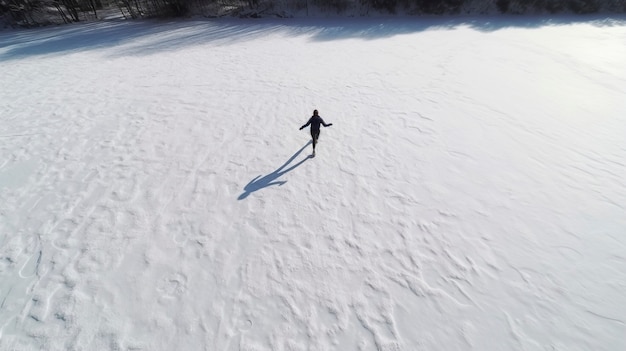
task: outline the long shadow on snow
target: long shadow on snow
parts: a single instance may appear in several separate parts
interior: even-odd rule
[[[118,46],[138,38],[156,35],[162,30],[155,25],[150,27],[146,22],[124,21],[108,21],[106,22],[78,23],[55,27],[18,30],[4,32],[0,32],[0,61],[5,61],[43,55],[60,54],[93,50]]]
[[[441,30],[469,27],[479,31],[489,32],[507,28],[538,28],[548,26],[558,26],[584,23],[600,27],[626,25],[626,17],[622,14],[575,16],[570,15],[548,16],[513,16],[497,15],[493,16],[389,17],[351,18],[331,18],[245,19],[227,18],[200,20],[156,21],[158,20],[112,21],[69,25],[53,28],[46,28],[0,32],[0,62],[41,55],[56,54],[111,48],[118,49],[106,54],[116,57],[149,55],[215,42],[226,45],[263,38],[274,33],[293,36],[307,36],[314,41],[328,41],[354,38],[366,40],[370,40],[436,29]]]
[[[281,176],[293,170],[311,158],[313,156],[308,156],[297,163],[286,169],[285,168],[299,156],[311,142],[310,141],[306,144],[293,155],[280,167],[271,173],[262,177],[260,175],[251,180],[244,188],[244,192],[238,197],[238,200],[242,200],[248,197],[252,193],[267,187],[274,185],[282,185],[287,182],[276,180]]]

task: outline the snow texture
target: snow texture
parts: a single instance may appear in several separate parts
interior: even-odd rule
[[[105,22],[0,33],[0,350],[221,350],[262,351],[379,350],[568,350],[617,351],[626,348],[626,21],[621,18],[463,18],[194,20],[182,22]],[[310,158],[309,131],[299,129],[315,108],[331,127],[322,128],[316,158]]]

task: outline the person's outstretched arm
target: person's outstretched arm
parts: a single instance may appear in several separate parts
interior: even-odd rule
[[[310,125],[312,120],[312,118],[310,118],[307,122],[306,124],[302,125],[299,129],[301,130],[306,127]]]

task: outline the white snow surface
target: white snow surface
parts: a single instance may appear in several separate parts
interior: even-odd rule
[[[622,18],[484,18],[226,19],[175,21],[105,22],[0,33],[0,350],[362,350],[563,350],[626,351],[626,21]],[[309,130],[298,130],[315,108],[331,127],[322,129],[316,157],[310,158]]]

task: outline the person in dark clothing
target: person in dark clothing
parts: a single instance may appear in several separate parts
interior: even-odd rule
[[[310,131],[312,139],[313,155],[315,155],[315,149],[320,133],[320,125],[327,127],[332,126],[332,123],[325,123],[323,119],[318,115],[318,110],[314,110],[313,115],[308,121],[308,122],[299,128],[301,130],[306,127],[310,125]]]

